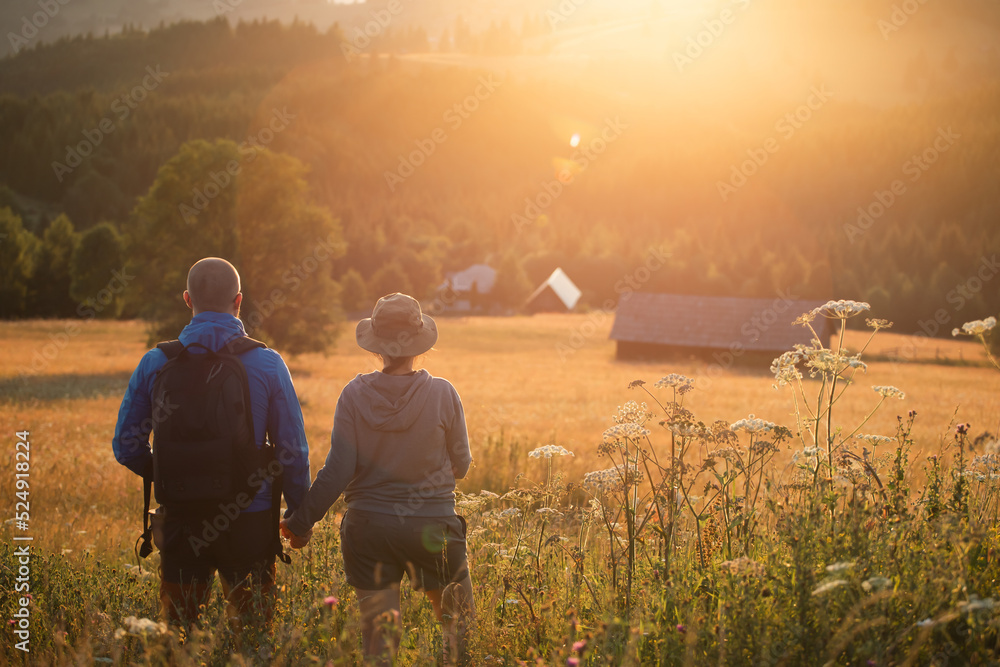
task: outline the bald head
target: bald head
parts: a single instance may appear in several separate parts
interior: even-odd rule
[[[238,314],[239,308],[240,279],[237,271],[231,263],[221,258],[210,257],[198,261],[188,270],[186,299],[196,314],[205,311]]]

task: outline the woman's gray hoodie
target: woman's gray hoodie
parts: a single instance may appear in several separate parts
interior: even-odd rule
[[[463,407],[457,392],[447,380],[431,376],[425,369],[410,375],[395,376],[377,372],[356,376],[344,389],[337,404],[329,454],[301,505],[288,520],[288,526],[295,534],[304,535],[325,514],[343,492],[348,507],[399,516],[401,522],[408,516],[432,517],[454,515],[454,479],[466,476],[472,461]]]

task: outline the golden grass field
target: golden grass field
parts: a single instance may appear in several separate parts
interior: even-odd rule
[[[610,425],[618,404],[649,398],[639,389],[626,389],[631,380],[653,382],[671,371],[698,378],[697,388],[684,402],[701,419],[734,421],[752,414],[795,429],[789,388],[774,389],[767,369],[735,368],[708,383],[705,361],[685,360],[651,363],[615,362],[614,343],[607,339],[612,317],[573,314],[501,318],[441,318],[437,348],[419,361],[430,373],[450,379],[463,397],[476,465],[459,489],[467,492],[507,487],[521,471],[541,480],[544,466],[525,455],[539,444],[559,443],[577,454],[558,463],[571,482],[587,471],[608,466],[595,453],[603,430]],[[136,477],[115,462],[110,447],[117,412],[128,377],[147,347],[143,323],[87,321],[46,366],[23,380],[17,376],[47,344],[50,354],[71,323],[64,320],[0,323],[0,421],[8,481],[13,479],[16,431],[29,430],[31,435],[31,529],[38,548],[78,555],[87,549],[108,558],[130,561],[133,542],[140,531],[141,485]],[[983,359],[982,348],[972,341],[926,341],[882,331],[869,351],[894,353],[912,344],[921,363],[873,362],[841,402],[838,422],[851,429],[878,402],[869,385],[895,385],[907,393],[906,399],[888,401],[863,432],[893,435],[897,416],[917,410],[915,467],[950,443],[952,418],[972,424],[972,434],[996,433],[1000,414],[1000,373],[989,367],[954,364]],[[302,404],[314,475],[326,457],[335,404],[341,388],[357,373],[375,369],[375,359],[354,344],[353,323],[347,323],[333,353],[286,357]],[[555,346],[569,344],[575,330],[595,331],[565,362]],[[13,485],[4,480],[1,500],[9,517],[14,507]],[[849,331],[846,343],[855,349],[867,336]],[[779,466],[790,457],[791,448],[778,458]],[[654,444],[664,440],[653,430]]]

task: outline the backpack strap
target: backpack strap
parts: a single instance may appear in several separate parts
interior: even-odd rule
[[[266,344],[260,341],[251,338],[247,336],[240,336],[229,341],[222,349],[230,354],[239,355],[250,350],[258,348],[267,348]]]
[[[280,536],[281,500],[283,489],[283,472],[279,472],[277,476],[271,481],[271,495],[272,533],[275,546],[275,554],[277,558],[287,565],[291,562],[290,556],[284,552]],[[253,349],[268,347],[264,343],[246,336],[241,336],[231,340],[224,348],[229,354],[238,355]],[[271,460],[276,460],[275,447],[268,437],[265,441],[265,448]]]
[[[164,352],[164,353],[169,361],[177,357],[186,347],[180,341],[175,339],[176,340],[165,341],[161,342],[156,345],[156,348]]]

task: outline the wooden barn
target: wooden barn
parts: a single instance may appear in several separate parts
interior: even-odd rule
[[[556,268],[548,278],[527,298],[524,308],[529,313],[533,314],[541,312],[559,312],[564,313],[572,311],[580,299],[582,292],[561,268]]]
[[[715,359],[727,365],[737,358],[753,362],[768,363],[782,352],[792,349],[796,343],[808,344],[812,337],[809,328],[791,323],[800,315],[822,305],[825,301],[796,300],[783,296],[773,299],[726,297],[711,297],[635,292],[620,299],[610,337],[617,342],[617,358],[622,359],[652,359],[680,355],[692,355]],[[819,316],[812,324],[824,345],[828,345],[832,331],[829,320]]]

